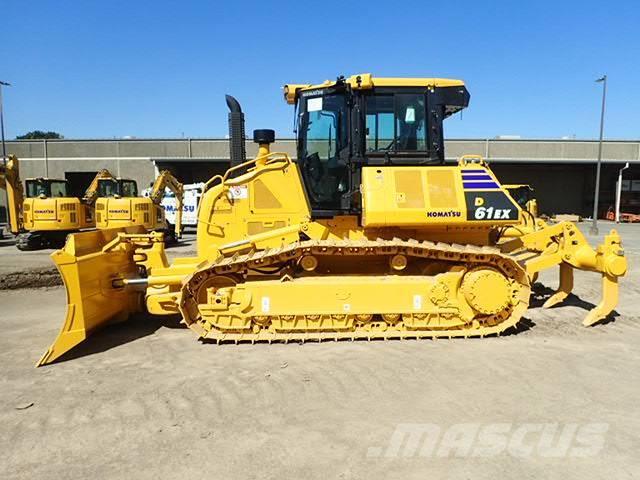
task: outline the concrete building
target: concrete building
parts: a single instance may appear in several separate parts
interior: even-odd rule
[[[20,157],[22,178],[45,176],[52,178],[67,178],[73,195],[81,194],[95,173],[105,167],[118,176],[135,179],[141,191],[151,183],[159,169],[169,168],[185,183],[205,181],[215,174],[223,173],[229,165],[229,143],[227,139],[186,139],[45,140],[7,141],[7,151]],[[589,216],[592,210],[598,142],[579,140],[530,140],[502,139],[453,139],[446,142],[445,150],[448,162],[454,162],[463,154],[480,154],[488,160],[502,183],[528,183],[535,187],[543,213],[575,213]],[[600,200],[600,216],[614,203],[616,181],[619,169],[628,161],[631,166],[624,174],[623,191],[623,209],[640,209],[640,141],[607,141],[604,145]],[[279,139],[272,147],[273,151],[283,151],[295,158],[295,140]],[[247,141],[247,154],[249,158],[257,151],[256,145]]]

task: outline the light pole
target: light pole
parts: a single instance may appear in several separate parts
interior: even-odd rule
[[[10,86],[10,84],[4,81],[0,81],[0,130],[2,149],[2,160],[4,169],[6,172],[6,167],[7,161],[5,139],[4,126],[3,109],[3,105],[2,90],[4,86]],[[6,221],[8,224],[8,208],[9,204],[7,191],[5,189],[5,203]]]
[[[4,129],[3,108],[2,87],[12,85],[4,81],[0,81],[0,127],[2,147],[3,164],[6,168],[6,151],[5,138]]]
[[[616,186],[616,192],[615,215],[615,222],[620,224],[620,206],[621,202],[622,184],[623,171],[629,168],[629,162],[627,162],[624,167],[619,170],[618,180]]]
[[[602,151],[603,143],[604,121],[606,98],[607,74],[595,81],[603,84],[602,99],[600,126],[600,131],[597,163],[596,172],[596,178],[594,198],[593,222],[590,230],[590,234],[595,235],[599,234],[597,223],[599,193],[601,169]]]

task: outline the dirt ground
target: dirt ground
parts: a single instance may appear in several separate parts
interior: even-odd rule
[[[640,473],[640,404],[640,299],[639,292],[640,227],[620,226],[631,270],[622,282],[618,314],[607,324],[585,329],[580,323],[590,305],[599,299],[600,281],[596,274],[577,273],[575,293],[564,305],[546,311],[539,307],[551,290],[539,284],[520,331],[503,337],[468,340],[349,342],[310,344],[217,346],[198,342],[190,331],[180,327],[175,319],[161,320],[146,316],[99,331],[65,361],[36,370],[33,365],[56,335],[64,316],[65,298],[62,287],[0,291],[0,477],[4,479],[127,478],[304,478],[308,479],[415,478],[493,479],[498,478],[632,478]],[[516,455],[508,449],[490,456],[458,455],[416,455],[405,449],[395,456],[386,454],[398,425],[436,425],[444,431],[456,425],[590,425],[606,425],[601,451],[589,456],[543,455],[537,449],[527,455]],[[16,247],[0,245],[0,261],[26,265],[39,255],[10,254]],[[556,272],[545,272],[538,281],[552,289],[557,283]],[[535,432],[526,437],[532,443],[538,438]]]

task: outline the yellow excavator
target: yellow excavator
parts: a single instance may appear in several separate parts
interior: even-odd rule
[[[272,342],[371,339],[478,337],[500,334],[516,327],[530,303],[532,278],[541,270],[559,267],[561,284],[544,306],[557,305],[571,293],[574,268],[598,273],[602,278],[603,297],[582,322],[590,326],[611,314],[618,300],[618,278],[626,273],[627,264],[618,234],[613,229],[595,250],[571,221],[504,238],[499,231],[520,224],[523,212],[480,156],[463,156],[456,165],[445,165],[442,120],[468,106],[469,94],[462,81],[437,78],[380,78],[363,74],[317,84],[285,85],[285,100],[296,107],[297,159],[269,150],[275,136],[273,130],[255,130],[254,139],[259,145],[257,158],[245,161],[243,114],[238,101],[228,96],[232,168],[208,181],[198,210],[197,255],[168,262],[160,233],[146,233],[140,228],[102,230],[70,235],[64,248],[51,255],[67,288],[68,308],[61,331],[37,365],[50,363],[111,321],[121,321],[142,308],[154,315],[181,315],[183,322],[201,338],[216,342]]]
[[[98,229],[108,229],[141,226],[148,231],[160,231],[165,233],[169,240],[174,240],[182,236],[182,212],[184,191],[183,186],[168,170],[163,170],[154,182],[149,197],[138,197],[137,183],[133,180],[117,178],[99,179],[97,190],[96,213],[96,225]],[[164,208],[160,205],[167,187],[176,195],[176,220],[174,228],[170,228],[165,218]]]
[[[95,192],[98,180],[112,177],[107,170],[100,171],[87,189],[83,198],[71,197],[67,194],[67,181],[62,179],[38,178],[30,178],[25,180],[26,194],[19,175],[19,161],[16,156],[10,155],[3,173],[5,186],[8,196],[8,213],[10,230],[16,236],[16,247],[21,250],[34,250],[44,248],[59,248],[64,245],[67,234],[95,226],[93,205],[96,199]]]

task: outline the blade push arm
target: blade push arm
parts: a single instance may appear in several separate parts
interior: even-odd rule
[[[183,203],[184,191],[183,184],[176,179],[168,170],[163,170],[155,181],[150,194],[150,198],[154,204],[159,205],[161,202],[164,195],[165,188],[169,188],[174,193],[176,200],[176,211],[175,232],[177,237],[181,237],[182,231],[182,223]]]

